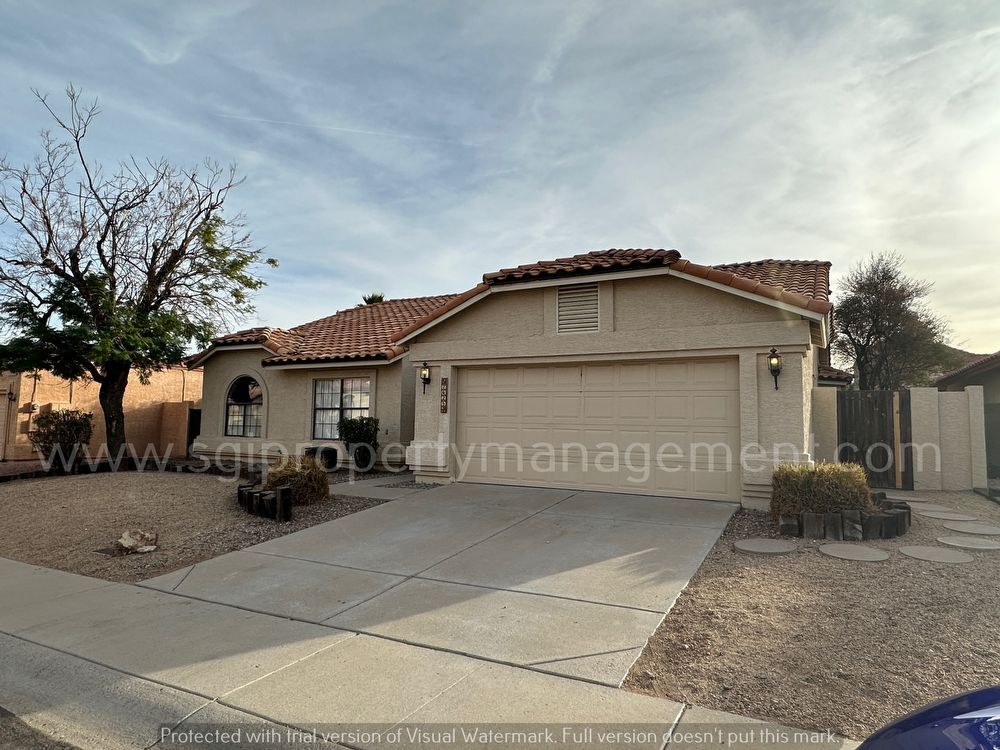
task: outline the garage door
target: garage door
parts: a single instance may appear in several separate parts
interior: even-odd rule
[[[635,492],[673,496],[739,500],[739,389],[737,360],[719,359],[607,364],[588,364],[535,367],[461,368],[458,373],[457,414],[458,478],[464,481],[496,482]]]

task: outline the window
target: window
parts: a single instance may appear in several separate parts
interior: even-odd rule
[[[343,419],[370,416],[370,378],[349,378],[347,379],[322,379],[314,381],[314,418],[313,439],[335,439],[339,437],[339,422]]]
[[[557,302],[557,333],[595,332],[599,330],[599,301],[597,284],[562,286],[558,287]]]
[[[234,382],[228,391],[226,406],[226,424],[225,435],[239,437],[261,437],[263,396],[262,390],[257,381],[249,377],[241,377]]]

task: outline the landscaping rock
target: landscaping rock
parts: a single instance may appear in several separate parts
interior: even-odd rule
[[[158,534],[137,530],[128,530],[122,534],[115,544],[117,548],[125,554],[139,553],[139,554],[151,552],[157,548]]]

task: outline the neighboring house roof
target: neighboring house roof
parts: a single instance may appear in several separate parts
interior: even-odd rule
[[[485,274],[482,283],[453,299],[447,306],[433,311],[396,335],[398,341],[432,322],[456,307],[495,286],[626,271],[669,267],[671,271],[695,277],[814,312],[826,314],[831,311],[829,279],[830,262],[811,260],[767,260],[710,266],[703,266],[683,259],[677,250],[653,249],[610,249],[590,252],[553,260],[536,262]]]
[[[936,381],[938,385],[948,385],[964,379],[984,374],[1000,367],[1000,351],[989,355],[970,355],[973,359],[961,367],[941,377]],[[970,354],[965,352],[961,353]]]
[[[851,372],[827,365],[818,365],[818,380],[823,381],[841,383],[848,385],[853,382],[855,376]]]
[[[358,360],[376,360],[391,359],[404,351],[402,347],[393,345],[393,337],[400,330],[446,304],[457,295],[437,295],[425,297],[391,300],[342,310],[333,315],[288,329],[265,327],[250,328],[213,339],[209,348],[187,360],[190,366],[195,366],[220,348],[251,345],[259,345],[272,353],[261,361],[264,366],[317,363]]]

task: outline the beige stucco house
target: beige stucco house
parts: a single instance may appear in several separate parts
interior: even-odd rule
[[[136,375],[131,376],[124,400],[127,441],[137,456],[163,456],[184,457],[188,443],[192,412],[196,414],[201,405],[202,370],[176,366],[152,373],[148,383],[143,384]],[[36,415],[57,409],[77,409],[92,413],[94,430],[89,449],[95,457],[105,442],[104,418],[99,402],[99,385],[88,379],[69,381],[44,371],[36,373],[20,373],[0,372],[0,461],[24,461],[38,459],[29,438]]]
[[[201,447],[205,452],[259,459],[319,446],[340,448],[335,426],[340,415],[369,414],[381,419],[383,443],[394,447],[386,462],[409,464],[420,481],[474,481],[583,488],[737,501],[760,506],[769,498],[771,470],[777,461],[812,462],[812,395],[819,382],[830,330],[829,262],[769,260],[709,267],[691,263],[672,250],[609,250],[487,273],[482,283],[462,294],[391,301],[346,310],[293,329],[255,328],[219,339],[191,361],[205,370]],[[781,356],[780,372],[775,379],[767,359],[772,348]]]

